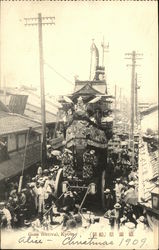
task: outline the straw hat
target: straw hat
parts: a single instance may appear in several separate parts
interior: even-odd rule
[[[144,216],[140,216],[138,220],[141,222],[144,222],[145,221],[145,217]]]
[[[30,185],[30,187],[35,187],[35,182],[31,182]]]
[[[66,198],[68,196],[73,197],[73,193],[70,191],[69,190],[66,194]]]
[[[44,173],[48,173],[50,171],[48,169],[44,169],[43,172]]]
[[[125,185],[129,184],[128,183],[128,181],[124,180],[123,183]]]
[[[120,181],[120,178],[116,178],[116,181]]]
[[[50,170],[51,173],[55,171],[55,169],[53,168],[51,169]]]
[[[120,209],[121,207],[122,206],[118,203],[117,202],[114,206],[115,209]]]
[[[24,220],[24,225],[29,226],[31,225],[31,222],[27,221],[29,220]]]
[[[64,152],[65,154],[66,152],[72,154],[72,151],[66,148],[65,147]]]
[[[57,164],[54,168],[54,170],[58,170],[60,168]]]
[[[107,189],[103,192],[106,193],[110,193],[110,189]]]
[[[12,195],[17,193],[16,189],[15,189],[11,191],[10,193],[11,197]]]
[[[5,202],[0,202],[0,206],[5,206]]]
[[[50,149],[51,147],[51,145],[49,143],[47,146],[47,149]]]
[[[132,181],[131,181],[127,184],[130,186],[134,186],[136,184]]]
[[[95,150],[91,150],[90,153],[90,154],[94,154],[95,152]]]

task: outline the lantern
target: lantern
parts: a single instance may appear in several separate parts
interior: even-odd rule
[[[95,183],[91,183],[89,186],[89,193],[94,194],[96,193],[96,184]]]
[[[68,191],[68,182],[66,181],[64,181],[62,185],[62,192],[64,193]]]

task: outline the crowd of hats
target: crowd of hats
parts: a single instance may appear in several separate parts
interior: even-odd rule
[[[137,187],[138,183],[138,175],[137,171],[138,166],[137,162],[138,158],[138,150],[135,151],[135,163],[133,167],[131,164],[131,150],[124,149],[120,155],[116,153],[109,155],[106,180],[107,180],[106,188],[104,192],[105,195],[112,195],[113,203],[113,207],[111,207],[106,211],[106,215],[109,219],[113,218],[114,214],[114,210],[120,210],[120,223],[126,223],[130,222],[136,224],[137,220],[141,220],[142,214],[138,211],[137,206],[126,201],[124,195],[131,187]],[[61,164],[59,165],[50,166],[49,168],[42,170],[41,166],[38,167],[37,173],[33,178],[29,177],[20,193],[18,193],[18,184],[13,183],[8,190],[7,199],[2,205],[6,207],[10,212],[12,217],[13,226],[20,225],[16,222],[21,220],[20,216],[23,217],[23,222],[27,224],[31,216],[36,216],[37,212],[33,207],[33,199],[29,198],[32,196],[32,191],[35,187],[44,186],[47,180],[51,180],[55,181],[59,168],[63,168],[63,176],[68,178],[74,176],[75,172],[74,168],[72,151],[65,148],[62,155],[61,151],[54,151],[54,155],[61,155]],[[87,150],[83,155],[83,178],[85,179],[92,178],[94,170],[97,166],[97,161],[96,156],[94,150]],[[116,183],[120,183],[122,185],[120,198],[117,200],[115,188]],[[71,205],[73,204],[73,200],[76,198],[76,194],[69,191],[70,192],[65,193],[64,198],[71,198],[72,202]],[[63,209],[64,212],[67,212],[71,210],[67,205]],[[0,214],[2,211],[0,208]],[[128,214],[130,212],[131,216]]]
[[[143,211],[136,206],[131,205],[133,204],[125,203],[120,201],[115,204],[113,209],[106,211],[104,217],[109,220],[109,225],[110,225],[112,229],[116,226],[118,227],[118,229],[125,226],[129,228],[130,229],[134,229],[141,228],[141,225],[143,229],[149,229],[149,227],[147,219]],[[107,189],[107,192],[105,193],[110,193]]]
[[[148,224],[146,218],[144,215],[144,211],[139,206],[137,202],[138,192],[138,149],[136,148],[135,152],[134,165],[131,165],[131,150],[123,150],[121,155],[113,154],[113,153],[109,155],[108,168],[107,176],[108,182],[106,185],[106,188],[104,192],[107,200],[106,207],[106,212],[104,216],[105,218],[109,219],[109,224],[113,227],[115,223],[120,227],[120,226],[124,225],[130,228],[132,227],[135,228],[138,224],[143,223],[146,227]],[[118,217],[115,215],[118,214]]]
[[[38,167],[37,173],[34,177],[28,176],[24,176],[23,184],[23,188],[22,188],[19,193],[18,187],[18,183],[8,180],[6,180],[6,194],[5,201],[1,202],[1,205],[6,206],[4,207],[8,210],[11,215],[12,219],[11,220],[11,224],[13,228],[20,227],[24,225],[26,221],[30,220],[35,217],[37,216],[38,212],[35,206],[34,192],[33,191],[35,187],[42,187],[44,186],[46,181],[52,180],[52,186],[53,188],[56,177],[58,171],[60,167],[57,165],[54,166],[51,166],[50,168],[42,170],[41,166]],[[2,222],[1,219],[2,219],[0,216],[0,222]],[[0,212],[2,212],[1,210],[0,208]],[[47,194],[47,189],[46,192]]]

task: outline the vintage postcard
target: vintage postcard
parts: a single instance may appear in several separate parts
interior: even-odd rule
[[[157,1],[51,1],[6,1],[0,0],[0,132],[0,241],[1,249],[149,249],[158,250],[159,203],[158,108],[158,24]]]

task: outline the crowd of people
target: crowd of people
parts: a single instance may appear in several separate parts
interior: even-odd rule
[[[119,154],[115,153],[110,153],[108,163],[108,172],[107,170],[108,178],[107,187],[105,191],[106,202],[106,211],[104,217],[108,219],[110,224],[113,229],[116,224],[118,228],[123,225],[127,224],[135,228],[142,223],[144,227],[148,226],[147,219],[137,201],[138,201],[138,148],[136,147],[134,151],[134,161],[132,166],[132,158],[131,149],[124,148]]]
[[[37,175],[31,178],[30,176],[24,180],[23,188],[19,191],[18,183],[10,182],[7,183],[8,185],[5,196],[6,200],[0,203],[1,221],[1,227],[10,227],[17,228],[23,226],[25,222],[33,219],[37,217],[42,221],[44,212],[52,206],[52,204],[55,200],[54,193],[54,189],[55,179],[56,173],[59,167],[55,166],[51,168],[42,170],[43,169],[39,166],[37,170]],[[50,216],[52,223],[52,217],[54,216]]]
[[[0,224],[1,228],[18,228],[27,226],[38,227],[41,225],[46,228],[50,225],[58,224],[59,223],[56,219],[61,216],[62,218],[61,224],[65,227],[73,227],[74,224],[81,224],[81,217],[78,213],[79,203],[78,205],[77,193],[69,191],[65,192],[58,198],[55,189],[57,172],[63,166],[54,164],[43,170],[42,167],[38,166],[36,175],[32,177],[28,175],[26,175],[23,181],[23,188],[19,189],[18,182],[13,182],[6,178],[5,200],[2,202],[0,202]],[[52,162],[59,162],[59,154],[58,157],[52,157],[55,158]],[[63,154],[64,155],[70,151],[66,149]]]
[[[42,170],[42,166],[38,166],[36,176],[26,176],[23,182],[23,188],[19,189],[18,183],[10,182],[6,179],[5,201],[0,202],[0,222],[2,228],[18,228],[32,224],[33,228],[35,224],[39,225],[42,224],[47,228],[49,224],[56,224],[56,220],[54,218],[62,215],[62,222],[63,226],[72,227],[76,225],[81,225],[82,221],[82,218],[79,212],[79,207],[78,194],[73,191],[64,192],[60,198],[55,195],[55,181],[59,168],[63,168],[68,164],[64,164],[66,160],[66,154],[69,154],[71,158],[72,156],[66,148],[63,153],[64,156],[62,161],[61,154],[58,154],[53,161],[49,161],[49,165],[47,169]],[[146,226],[146,217],[144,217],[143,212],[139,207],[137,203],[138,183],[138,168],[137,159],[138,155],[137,148],[135,151],[134,164],[131,163],[131,150],[125,148],[118,154],[113,152],[108,155],[106,188],[104,192],[105,196],[105,212],[104,217],[108,219],[112,228],[116,225],[119,227],[127,223],[131,223],[136,227],[141,221]],[[50,151],[50,147],[48,147],[48,156]],[[55,165],[60,162],[62,164]],[[93,154],[96,151],[92,150]],[[85,158],[84,165],[86,160]]]

